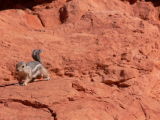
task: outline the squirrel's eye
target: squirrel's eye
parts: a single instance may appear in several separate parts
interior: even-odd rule
[[[24,68],[24,65],[21,67]]]

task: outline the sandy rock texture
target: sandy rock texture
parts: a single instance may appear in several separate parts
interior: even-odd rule
[[[0,1],[1,10],[0,13],[0,86],[0,120],[88,120],[158,120],[160,117],[160,20],[160,2],[152,0],[27,0],[7,0],[5,1]],[[15,66],[18,61],[32,61],[31,55],[32,49],[40,49],[44,50],[41,56],[44,64],[51,74],[52,80],[47,81],[31,82],[28,86],[10,85],[18,82],[15,76]]]

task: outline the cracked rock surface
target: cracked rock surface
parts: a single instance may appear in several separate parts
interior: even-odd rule
[[[24,0],[23,2],[18,0],[0,1],[2,6],[0,12],[0,66],[0,120],[77,120],[157,120],[160,116],[160,39],[160,3],[153,0],[64,0]],[[32,61],[31,54],[32,50],[37,48],[44,49],[41,55],[44,65],[48,70],[52,78],[50,81],[38,80],[40,81],[30,83],[26,86],[21,86],[15,83],[18,82],[15,75],[15,66],[18,61]]]

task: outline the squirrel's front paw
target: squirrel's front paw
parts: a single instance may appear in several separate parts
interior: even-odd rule
[[[43,80],[52,80],[50,79],[52,78],[48,77]]]
[[[22,86],[26,86],[28,84],[25,82],[20,85]]]

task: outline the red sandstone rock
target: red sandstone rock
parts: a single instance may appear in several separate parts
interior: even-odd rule
[[[0,17],[0,66],[0,119],[5,120],[51,120],[114,120],[158,120],[160,116],[160,97],[159,93],[160,83],[160,55],[159,8],[158,4],[138,0],[126,2],[121,0],[68,0],[57,0],[50,2],[39,0],[33,7],[30,0],[30,5],[33,9],[16,9],[0,10]],[[18,82],[15,76],[15,66],[18,61],[32,61],[31,55],[32,49],[40,48],[44,50],[41,56],[45,65],[49,70],[52,80],[35,82],[31,83],[27,86],[11,85]],[[20,2],[18,4],[25,7],[27,3],[24,4]]]

